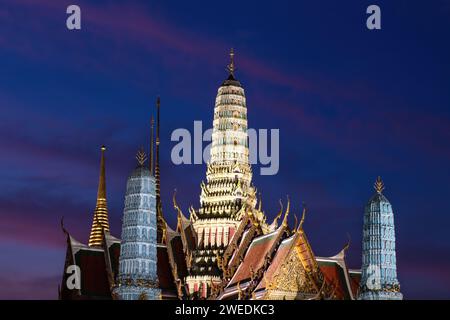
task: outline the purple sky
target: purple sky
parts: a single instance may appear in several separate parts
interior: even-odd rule
[[[107,188],[112,234],[119,237],[126,179],[135,164],[134,156],[139,146],[148,144],[148,124],[157,94],[162,99],[162,192],[165,215],[172,226],[176,218],[171,205],[172,192],[176,187],[178,200],[186,215],[189,205],[198,206],[201,180],[205,178],[205,166],[174,166],[170,160],[170,133],[177,128],[193,129],[193,120],[202,120],[205,126],[211,126],[216,90],[226,76],[229,48],[234,47],[236,52],[237,76],[246,90],[250,128],[280,128],[280,172],[274,176],[260,176],[255,166],[254,184],[263,195],[263,208],[271,220],[278,209],[278,199],[290,195],[295,212],[299,214],[303,200],[309,207],[305,228],[315,253],[321,256],[335,255],[346,242],[348,233],[352,240],[348,256],[349,266],[360,268],[363,207],[373,192],[372,185],[378,174],[386,183],[385,193],[395,210],[399,278],[405,298],[450,298],[449,181],[450,99],[449,60],[450,6],[448,1],[377,1],[382,9],[382,30],[373,32],[365,28],[367,1],[313,1],[239,2],[233,3],[169,1],[76,1],[82,11],[82,31],[68,31],[65,26],[66,7],[75,2],[48,0],[3,0],[0,4],[0,282],[0,298],[56,298],[64,261],[65,241],[58,223],[63,215],[68,230],[80,241],[87,242],[96,196],[100,145],[107,145]]]

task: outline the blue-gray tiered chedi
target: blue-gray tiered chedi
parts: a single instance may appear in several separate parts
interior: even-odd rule
[[[396,260],[394,216],[391,204],[382,193],[384,186],[379,176],[375,184],[376,193],[371,198],[365,208],[363,232],[362,255],[362,275],[360,285],[359,299],[364,300],[400,300],[404,297],[400,292],[400,286],[397,277]]]
[[[125,205],[122,226],[122,236],[119,263],[119,272],[114,291],[114,298],[128,300],[149,300],[160,299],[160,290],[158,287],[157,268],[156,229],[156,202],[155,179],[151,174],[149,169],[143,165],[145,155],[138,155],[139,165],[128,178],[125,199]]]

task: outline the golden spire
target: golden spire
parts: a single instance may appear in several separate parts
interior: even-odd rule
[[[94,212],[93,222],[89,239],[89,246],[101,246],[103,243],[103,230],[109,231],[108,211],[107,209],[106,194],[105,171],[105,158],[104,153],[107,147],[103,146],[101,148],[101,155],[100,172],[98,188],[97,199],[96,206]]]
[[[380,176],[379,175],[374,185],[374,187],[377,193],[381,194],[384,189],[385,189],[383,181],[382,181]]]
[[[150,141],[150,150],[149,154],[150,154],[149,164],[150,174],[153,175],[153,165],[154,159],[153,159],[154,141],[154,119],[152,114],[150,124],[151,124]]]
[[[137,151],[136,159],[138,162],[139,166],[144,166],[146,159],[147,161],[147,156],[144,151],[143,147],[142,146],[138,152]]]
[[[228,72],[229,70],[230,75],[234,76],[235,67],[234,62],[234,50],[232,47],[229,54],[230,56],[230,63],[227,67]]]

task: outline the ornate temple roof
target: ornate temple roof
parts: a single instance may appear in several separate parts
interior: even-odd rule
[[[253,277],[253,273],[263,266],[265,258],[270,251],[277,240],[280,232],[283,232],[282,226],[275,231],[265,235],[260,236],[254,239],[251,243],[245,255],[244,259],[237,269],[236,272],[230,281],[228,287],[230,287],[238,283],[244,281],[249,280]]]
[[[284,262],[286,258],[289,253],[291,248],[295,244],[294,237],[295,236],[291,236],[283,240],[277,249],[275,256],[272,261],[269,267],[265,272],[265,274],[263,278],[256,288],[256,291],[266,288],[266,281],[268,282],[272,281],[275,272],[280,265],[280,264]]]
[[[63,277],[59,295],[61,299],[89,300],[106,299],[112,299],[111,290],[115,276],[118,272],[120,249],[120,240],[108,234],[105,240],[105,244],[102,248],[85,246],[68,234],[68,242],[65,269],[70,265],[74,264],[80,267],[81,273],[81,290],[67,290],[65,283],[67,279],[65,271]],[[163,299],[178,299],[178,296],[170,262],[168,248],[163,245],[157,245],[157,269],[159,286],[162,292]],[[174,251],[175,261],[180,262],[180,257],[185,257],[180,254],[180,244],[178,243]],[[177,270],[182,274],[182,263],[180,263]]]
[[[359,285],[360,271],[352,270],[351,273],[347,267],[345,259],[345,255],[346,247],[333,257],[316,257],[317,262],[326,282],[333,287],[335,299],[356,299],[356,295]]]
[[[83,244],[76,240],[67,233],[67,246],[66,261],[64,271],[66,271],[68,266],[72,265],[76,265],[81,269],[80,278],[80,290],[67,290],[66,283],[69,275],[64,272],[62,281],[62,285],[59,294],[62,299],[88,300],[93,299],[111,299],[110,283],[109,283],[104,249],[96,247],[90,247]]]

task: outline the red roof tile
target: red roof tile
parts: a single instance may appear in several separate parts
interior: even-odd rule
[[[269,251],[273,245],[277,238],[278,230],[271,233],[254,239],[250,245],[245,256],[243,261],[237,270],[235,274],[231,280],[228,286],[232,286],[238,282],[251,278],[251,269],[256,272],[263,265],[266,255]]]

